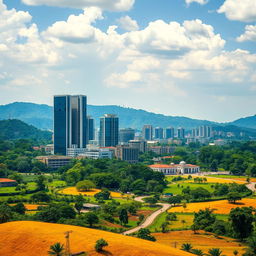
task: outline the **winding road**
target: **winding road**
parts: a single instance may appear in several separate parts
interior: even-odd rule
[[[157,205],[161,206],[161,209],[158,210],[154,212],[145,219],[140,225],[136,227],[126,231],[121,234],[126,235],[128,235],[134,233],[138,231],[142,228],[145,228],[151,225],[158,216],[162,213],[168,210],[171,206],[171,204],[163,203],[158,203]],[[140,196],[142,197],[138,197],[134,198],[134,200],[140,202],[144,202],[142,199],[146,197]]]

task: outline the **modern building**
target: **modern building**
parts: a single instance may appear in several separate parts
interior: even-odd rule
[[[152,125],[144,125],[142,131],[142,136],[144,140],[149,140],[150,142],[153,138],[153,129]]]
[[[82,95],[77,95],[73,96],[69,95],[60,95],[58,96],[54,96],[54,154],[63,155],[68,155],[68,152],[72,152],[73,156],[79,154],[82,150],[86,148],[87,140],[87,97]],[[67,150],[71,148],[73,150]]]
[[[180,139],[184,139],[185,137],[185,129],[181,127],[180,126],[177,130],[177,138]]]
[[[146,141],[140,140],[130,140],[129,143],[128,143],[131,148],[134,148],[139,150],[139,152],[144,153],[147,151],[147,145]]]
[[[173,153],[173,147],[167,146],[150,146],[149,148],[148,146],[148,151],[150,151],[156,153],[158,155]]]
[[[55,156],[51,155],[53,156],[39,156],[35,158],[39,161],[40,161],[46,165],[46,166],[54,169],[62,167],[68,164],[69,164],[72,159],[72,157],[66,156]]]
[[[99,139],[99,143],[101,147],[115,147],[117,144],[118,146],[119,134],[119,119],[116,115],[110,114],[105,114],[104,116],[100,118],[100,126]]]
[[[15,180],[4,178],[0,178],[0,187],[13,187],[17,186],[17,181]]]
[[[160,139],[160,140],[164,138],[164,134],[163,130],[164,132],[163,128],[159,127],[156,127],[154,130],[154,138],[156,139]]]
[[[129,142],[130,140],[134,140],[135,134],[135,130],[131,128],[123,128],[125,129],[120,129],[119,132],[119,143],[124,144]]]
[[[148,166],[153,170],[164,174],[167,175],[176,175],[191,174],[195,174],[199,172],[200,172],[200,167],[196,165],[188,164],[185,163],[187,162],[182,161],[178,164],[175,164],[171,163],[170,165],[164,164],[156,164]]]
[[[93,141],[95,138],[95,130],[94,126],[95,128],[94,120],[91,116],[87,116],[87,138],[88,140],[87,144],[89,144],[89,141]]]
[[[173,139],[174,137],[174,128],[172,127],[167,127],[165,130],[165,139]]]
[[[112,159],[113,157],[113,151],[108,148],[89,148],[91,149],[87,149],[84,153],[79,156],[82,157],[83,157],[91,159]]]
[[[116,157],[121,160],[126,161],[130,163],[136,163],[138,162],[139,154],[139,150],[135,148],[132,148],[128,146],[122,145],[120,145],[116,147]]]

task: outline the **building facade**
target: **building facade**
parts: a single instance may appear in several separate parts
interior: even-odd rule
[[[90,116],[87,116],[87,137],[88,141],[87,144],[89,144],[89,141],[93,141],[95,138],[95,123],[94,119]]]
[[[105,114],[104,116],[100,118],[100,126],[99,139],[99,143],[101,147],[115,147],[117,144],[118,146],[119,138],[119,118],[115,115],[109,114]]]
[[[140,140],[130,140],[129,143],[128,143],[131,148],[134,148],[139,150],[139,152],[144,153],[147,151],[147,145],[146,141]]]
[[[142,131],[142,136],[144,140],[146,140],[151,141],[153,138],[153,129],[152,125],[144,125]]]
[[[139,155],[139,151],[138,149],[129,147],[129,146],[120,145],[116,147],[116,157],[121,160],[126,161],[130,163],[137,163],[138,161]]]
[[[173,127],[169,127],[165,129],[165,139],[173,139],[174,137],[174,128]]]
[[[55,169],[62,167],[68,164],[69,164],[72,159],[72,157],[66,156],[39,156],[35,158],[37,159],[37,160],[42,162],[43,163],[48,167]]]
[[[119,143],[127,143],[131,140],[134,140],[135,134],[135,130],[131,128],[123,128],[125,129],[120,129],[119,132]]]
[[[154,130],[154,138],[156,139],[160,139],[160,140],[164,138],[164,132],[163,128],[159,127],[156,127]]]
[[[185,137],[185,129],[181,127],[180,126],[177,130],[177,138],[180,139],[184,139]]]
[[[73,96],[69,95],[61,95],[59,96],[54,96],[54,154],[64,155],[68,155],[68,149],[73,149],[72,151],[76,156],[76,149],[80,152],[81,150],[86,148],[87,140],[87,100],[86,96],[80,95]]]
[[[178,175],[191,174],[195,174],[200,172],[200,167],[196,165],[187,164],[183,161],[182,161],[178,164],[173,164],[173,163],[169,165],[165,164],[156,164],[148,166],[153,170],[164,174],[167,175]]]

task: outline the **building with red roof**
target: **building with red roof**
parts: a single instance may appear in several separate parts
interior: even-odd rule
[[[17,181],[15,180],[13,180],[5,178],[0,178],[0,187],[15,187],[17,185]]]
[[[187,162],[182,161],[178,164],[171,163],[170,165],[166,164],[157,164],[149,165],[149,166],[152,170],[160,172],[166,175],[176,175],[191,174],[195,174],[199,172],[200,172],[200,167],[196,165],[188,164],[185,163]]]

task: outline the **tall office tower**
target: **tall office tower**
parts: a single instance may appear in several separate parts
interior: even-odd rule
[[[143,139],[151,141],[149,140],[152,140],[153,136],[153,129],[152,125],[144,125],[143,128],[142,133]]]
[[[120,129],[119,132],[119,143],[127,143],[131,140],[134,140],[135,136],[135,130],[131,128],[123,128],[125,129]]]
[[[185,137],[185,132],[184,128],[180,127],[177,129],[177,138],[182,139],[186,138]]]
[[[99,142],[101,147],[115,147],[117,144],[118,146],[119,132],[119,118],[115,115],[109,114],[105,114],[104,116],[100,118],[100,127]]]
[[[206,134],[207,138],[209,138],[213,137],[213,130],[212,126],[207,126],[207,133]]]
[[[94,140],[95,136],[94,135],[95,132],[94,127],[94,120],[91,116],[87,116],[87,138],[88,140],[87,145],[90,140]]]
[[[70,96],[72,95],[62,95],[58,96],[54,96],[54,154],[69,155],[74,156],[81,152],[83,152],[86,147],[87,139],[87,101],[87,97],[82,95]]]
[[[174,138],[174,128],[173,127],[169,127],[165,129],[165,139],[170,139]]]
[[[199,129],[199,137],[205,138],[206,136],[206,129],[207,131],[206,126],[200,126]]]
[[[163,139],[163,128],[159,127],[156,127],[154,130],[154,138],[157,139]]]

